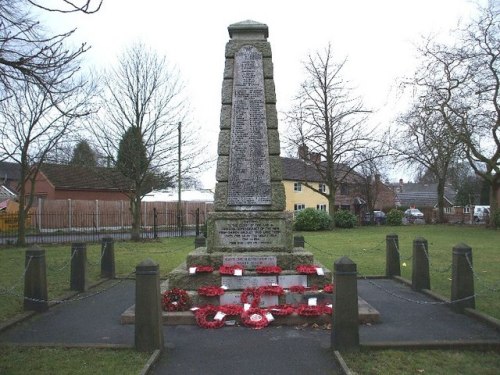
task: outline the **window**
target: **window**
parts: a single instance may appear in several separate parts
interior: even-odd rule
[[[454,208],[450,207],[444,207],[444,213],[448,214],[452,214],[453,213],[452,210]]]
[[[297,212],[305,209],[305,204],[301,203],[296,203],[298,204],[294,204],[294,211]]]
[[[326,185],[322,183],[319,183],[319,187],[318,188],[319,192],[324,193],[326,193]]]
[[[340,194],[343,195],[348,195],[349,193],[348,185],[346,184],[341,184],[340,187]]]
[[[301,182],[294,182],[294,191],[298,192],[302,191],[302,186]]]
[[[326,204],[317,204],[317,205],[316,209],[322,211],[326,211]]]
[[[472,211],[470,211],[470,206],[465,206],[467,207],[463,207],[463,212],[464,214],[468,214]]]

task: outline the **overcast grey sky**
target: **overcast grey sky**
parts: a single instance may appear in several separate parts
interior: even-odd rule
[[[125,47],[138,40],[142,41],[178,67],[185,84],[193,111],[192,122],[203,130],[203,139],[210,143],[209,151],[215,158],[219,124],[220,94],[224,64],[224,47],[229,38],[227,25],[249,19],[267,24],[269,28],[269,41],[272,47],[278,111],[286,111],[304,76],[302,63],[309,53],[324,49],[330,41],[339,59],[348,56],[346,74],[358,91],[366,106],[376,111],[367,126],[387,126],[392,121],[401,105],[397,100],[397,80],[415,71],[415,44],[423,34],[445,34],[462,20],[467,20],[475,11],[474,3],[467,0],[318,0],[299,1],[255,0],[250,1],[230,0],[207,1],[203,0],[168,1],[164,0],[104,0],[101,11],[93,15],[50,15],[50,25],[59,30],[78,27],[75,37],[76,42],[86,42],[92,46],[85,59],[97,68],[112,64]],[[205,187],[212,188],[215,182],[215,169],[211,168],[201,178]],[[284,124],[280,122],[280,130],[284,131]],[[479,0],[483,5],[487,0]]]

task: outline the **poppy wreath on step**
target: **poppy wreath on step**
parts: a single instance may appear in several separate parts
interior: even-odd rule
[[[220,319],[213,319],[219,312],[219,307],[211,305],[207,305],[202,307],[195,311],[195,318],[197,323],[200,327],[208,329],[212,329],[221,328],[225,323],[225,316]]]
[[[272,285],[270,286],[264,286],[258,287],[258,292],[262,295],[272,295],[279,296],[284,294],[284,292],[283,288],[278,285]]]
[[[305,292],[306,291],[314,291],[318,290],[317,286],[306,287],[301,285],[297,285],[295,286],[291,286],[289,287],[289,291],[293,293],[297,293],[301,294]]]
[[[203,286],[197,289],[199,295],[210,297],[219,296],[223,295],[225,291],[222,287],[214,286]]]
[[[223,305],[219,306],[219,311],[223,312],[224,313],[228,316],[240,316],[243,311],[243,306],[236,304],[225,304],[227,305]]]
[[[252,298],[251,304],[251,308],[257,308],[260,304],[261,297],[261,293],[258,288],[250,287],[246,287],[248,288],[245,288],[240,296],[240,299],[241,303],[245,304],[249,303],[248,301],[248,297],[251,296]]]
[[[173,288],[172,290],[167,290],[163,293],[162,304],[163,309],[170,312],[175,311],[183,311],[187,310],[190,304],[190,299],[188,294],[185,290],[178,288]]]
[[[296,311],[298,315],[303,316],[319,316],[326,312],[322,305],[310,306],[306,304],[302,304],[297,307]]]
[[[278,305],[267,307],[268,311],[277,316],[286,316],[291,315],[294,311],[295,313],[295,309],[292,305],[288,304],[281,304],[283,305]]]
[[[282,271],[281,267],[277,266],[260,266],[256,268],[256,272],[259,274],[280,274]]]
[[[321,305],[323,308],[323,313],[328,315],[332,315],[333,313],[333,307],[330,305],[328,305],[324,304],[326,305]]]
[[[306,265],[302,264],[304,265],[299,265],[296,267],[296,271],[302,274],[317,274],[317,267],[314,265]]]
[[[326,293],[333,293],[335,289],[334,285],[332,284],[327,284],[323,287],[323,291]]]
[[[221,265],[219,269],[219,273],[222,275],[234,275],[235,271],[236,270],[240,270],[243,272],[244,269],[243,266],[239,265],[231,265],[233,266]]]
[[[204,265],[206,266],[195,266],[196,268],[196,273],[212,273],[214,269],[213,268],[212,266],[208,266]]]
[[[269,325],[270,322],[266,316],[266,310],[258,308],[251,308],[246,311],[242,311],[241,317],[242,323],[246,326],[255,329],[261,329]]]

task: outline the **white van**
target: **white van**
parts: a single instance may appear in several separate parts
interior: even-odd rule
[[[490,212],[490,206],[475,206],[474,208],[474,212],[473,217],[475,222],[482,222],[489,218]]]

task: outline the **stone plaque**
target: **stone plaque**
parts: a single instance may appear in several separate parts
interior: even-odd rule
[[[307,276],[305,275],[281,275],[279,276],[278,277],[278,284],[283,288],[288,288],[292,286],[298,286],[296,285],[304,286],[308,286],[307,283]]]
[[[241,292],[226,292],[224,295],[220,296],[220,305],[229,304],[241,304]],[[260,307],[265,307],[277,305],[279,304],[279,300],[278,296],[266,295],[261,295]],[[251,299],[248,300],[251,302]]]
[[[277,276],[221,276],[221,285],[225,285],[228,289],[233,290],[237,289],[242,290],[248,287],[254,287],[267,286],[277,283]]]
[[[234,67],[231,124],[231,135],[230,146],[227,205],[236,206],[252,206],[271,205],[271,188],[269,154],[267,132],[265,100],[263,66],[262,54],[253,46],[248,45],[243,47],[235,54]]]
[[[281,230],[280,223],[274,220],[256,219],[240,219],[242,220],[222,221],[216,222],[216,230],[218,234],[218,245],[226,246],[259,247],[268,245],[281,245]]]
[[[246,269],[255,269],[260,266],[276,266],[277,262],[276,256],[248,256],[238,255],[236,256],[223,256],[223,264],[231,266],[237,264],[242,266]]]

